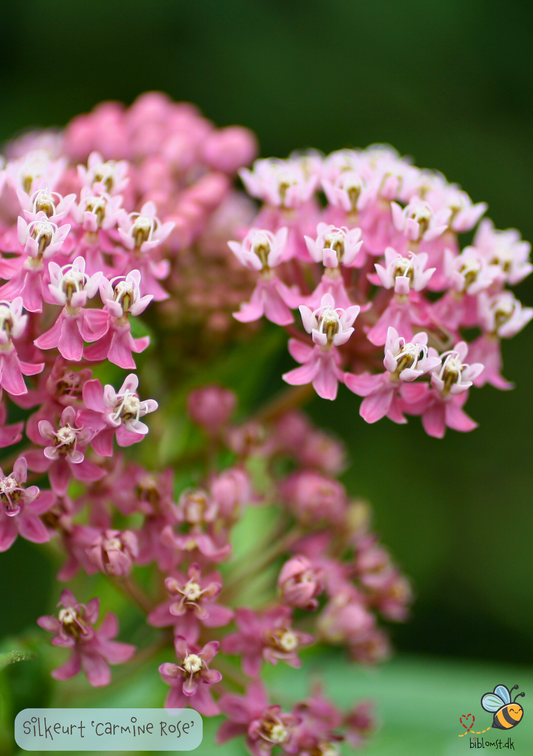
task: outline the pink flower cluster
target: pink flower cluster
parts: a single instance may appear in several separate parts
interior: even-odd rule
[[[471,246],[461,250],[457,235],[474,229],[486,209],[439,175],[419,170],[387,147],[259,161],[247,170],[256,153],[255,137],[241,126],[218,129],[193,107],[150,92],[128,108],[109,102],[74,120],[63,133],[31,133],[9,144],[0,175],[0,448],[9,448],[0,471],[0,551],[8,550],[18,536],[40,544],[53,538],[65,557],[57,578],[69,582],[78,572],[101,575],[141,609],[149,626],[146,657],[166,647],[169,657],[158,667],[168,708],[192,706],[205,716],[225,714],[218,742],[242,735],[252,756],[269,756],[273,748],[304,756],[330,756],[342,740],[359,747],[375,726],[368,701],[343,712],[318,689],[288,710],[271,701],[262,677],[267,664],[298,668],[313,643],[345,648],[350,659],[368,664],[388,657],[390,644],[379,620],[405,621],[412,596],[409,583],[372,531],[368,505],[352,499],[338,478],[346,463],[343,444],[315,427],[296,406],[305,394],[291,390],[250,417],[233,422],[238,396],[219,385],[194,386],[189,372],[249,334],[263,315],[290,333],[289,352],[300,365],[283,376],[292,385],[312,384],[321,397],[335,399],[340,382],[362,398],[361,415],[370,423],[386,416],[398,423],[419,414],[428,434],[442,437],[447,426],[465,431],[476,425],[462,410],[471,385],[511,386],[501,375],[500,340],[516,334],[533,315],[508,289],[530,273],[529,246],[515,231],[496,231],[489,220],[481,221]],[[135,673],[134,646],[117,641],[118,619],[108,612],[97,628],[99,598],[82,604],[65,588],[57,615],[37,620],[70,655],[51,675],[63,681],[83,671],[93,687],[110,683],[109,665],[131,661],[122,675]],[[144,441],[158,403],[145,394],[166,399],[166,411],[155,414],[150,447]],[[238,169],[247,192],[264,203],[261,210],[232,184]],[[259,511],[270,524],[260,533],[248,524]],[[143,353],[155,339],[150,362],[143,355],[140,382],[134,356]],[[468,344],[464,335],[474,327],[480,334]],[[293,323],[298,308],[302,329]]]
[[[244,733],[251,753],[268,754],[275,745],[292,754],[331,747],[343,738],[360,745],[375,726],[367,704],[360,705],[345,715],[320,693],[296,704],[290,713],[271,703],[261,680],[264,666],[282,663],[298,668],[306,648],[316,642],[346,647],[354,661],[375,662],[389,655],[388,640],[377,619],[404,621],[411,598],[410,586],[370,530],[367,506],[352,501],[336,477],[344,467],[344,452],[339,442],[314,428],[298,410],[285,411],[266,422],[231,423],[237,397],[215,385],[192,391],[187,404],[190,417],[199,425],[209,446],[234,455],[234,464],[216,473],[206,468],[202,488],[185,488],[176,500],[172,469],[159,474],[126,460],[120,450],[107,459],[104,476],[84,481],[85,491],[76,498],[55,491],[41,524],[48,536],[57,537],[68,556],[57,577],[67,581],[78,571],[106,574],[142,607],[148,623],[173,642],[175,657],[159,666],[160,677],[169,687],[166,705],[172,708],[190,705],[206,717],[224,713],[228,718],[219,731],[219,742]],[[97,598],[84,607],[65,589],[58,618],[42,616],[38,624],[57,635],[53,643],[71,648],[71,658],[52,674],[62,680],[83,669],[94,686],[109,682],[108,663],[124,662],[133,654],[133,646],[112,641],[117,631],[116,619],[108,618],[95,630]],[[118,394],[86,375],[80,393],[87,407],[76,412],[71,403],[63,411],[71,429],[106,434],[116,431],[110,401],[136,388],[135,376],[129,376]],[[261,551],[251,544],[252,552],[232,561],[234,527],[244,519],[250,508],[270,509],[279,516]],[[148,595],[135,578],[136,566],[151,565],[162,589],[159,595]],[[247,597],[264,581],[264,570],[271,565],[277,575],[260,604],[249,605]],[[253,472],[253,460],[260,458],[269,472],[258,481]],[[135,520],[135,527],[116,528],[117,517]],[[244,679],[243,697],[231,692]],[[24,473],[17,464],[18,482],[24,484]],[[29,505],[35,492],[25,488]],[[292,473],[281,472],[290,460]]]
[[[370,424],[385,416],[398,423],[406,422],[405,415],[421,415],[426,433],[442,438],[447,426],[465,432],[477,425],[462,411],[470,387],[489,383],[503,390],[512,386],[501,374],[500,339],[513,337],[533,318],[533,309],[522,305],[506,287],[515,285],[531,273],[530,247],[515,230],[497,231],[487,218],[480,222],[471,245],[460,248],[460,234],[473,231],[486,210],[486,203],[473,204],[467,194],[440,174],[418,169],[388,146],[375,146],[362,150],[344,150],[325,156],[317,152],[293,155],[286,160],[257,160],[252,170],[239,171],[247,191],[264,204],[241,240],[228,243],[240,263],[258,274],[253,296],[234,315],[239,321],[253,321],[263,316],[289,330],[289,353],[301,366],[282,376],[291,385],[312,384],[320,397],[335,400],[339,381],[364,399],[359,413]],[[292,326],[295,308],[299,308],[304,332]],[[463,334],[476,328],[478,335],[468,345]],[[385,372],[379,372],[383,346]]]

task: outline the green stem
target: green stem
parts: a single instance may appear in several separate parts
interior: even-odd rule
[[[308,401],[313,395],[314,389],[311,383],[300,386],[291,387],[279,394],[270,402],[257,412],[251,419],[260,422],[271,422],[284,413],[289,410],[300,406]]]
[[[272,546],[266,550],[254,560],[253,566],[250,566],[250,555],[248,554],[242,558],[243,565],[231,575],[223,590],[227,600],[228,592],[231,596],[235,593],[235,589],[244,580],[249,580],[259,573],[263,571],[268,567],[280,556],[301,536],[301,532],[298,528],[294,528],[280,540],[276,539]]]
[[[108,575],[108,577],[115,586],[127,597],[139,606],[144,613],[148,615],[154,608],[154,606],[148,597],[140,587],[130,577],[120,578],[114,578]]]

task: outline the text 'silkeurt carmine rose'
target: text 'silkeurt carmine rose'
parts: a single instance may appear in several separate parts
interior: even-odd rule
[[[319,683],[297,700],[299,667],[342,653],[347,663],[375,664],[393,652],[383,622],[406,621],[414,593],[409,582],[372,529],[370,509],[338,480],[350,461],[341,440],[314,425],[300,406],[315,394],[331,403],[339,396],[348,421],[360,430],[384,418],[403,424],[412,416],[432,438],[476,428],[465,407],[470,391],[489,383],[500,389],[512,388],[503,370],[502,349],[533,317],[510,289],[531,273],[530,246],[514,229],[499,231],[484,214],[488,208],[437,173],[421,170],[386,145],[324,154],[312,151],[255,161],[258,142],[244,126],[217,127],[194,107],[154,92],[142,95],[129,107],[109,101],[76,118],[62,131],[33,131],[7,144],[0,179],[0,550],[10,550],[18,536],[59,557],[59,611],[36,620],[69,655],[66,661],[51,653],[43,631],[35,642],[48,682],[51,673],[65,699],[77,700],[79,681],[67,682],[82,670],[93,688],[111,683],[110,665],[119,664],[120,686],[140,708],[155,696],[169,708],[192,707],[206,717],[221,715],[217,743],[241,736],[252,755],[336,756],[345,743],[361,747],[376,727],[369,701],[350,701],[340,710]],[[281,666],[293,677],[282,700],[267,683]]]

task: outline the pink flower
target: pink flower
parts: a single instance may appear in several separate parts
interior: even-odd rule
[[[45,526],[39,516],[49,510],[53,505],[56,497],[52,491],[42,491],[36,486],[24,487],[27,477],[27,463],[25,457],[21,457],[16,460],[11,475],[5,476],[0,468],[0,552],[5,551],[10,548],[19,533],[25,539],[38,543],[49,541],[50,537]]]
[[[55,493],[60,496],[65,494],[67,490],[72,477],[78,480],[89,482],[101,479],[105,474],[105,470],[84,457],[84,451],[94,433],[92,429],[76,426],[76,411],[72,406],[68,406],[63,410],[59,423],[59,427],[56,431],[48,420],[41,420],[38,425],[41,440],[41,444],[45,445],[44,450],[27,452],[28,464],[30,469],[40,472],[48,471],[50,482]]]
[[[112,197],[106,191],[95,195],[92,187],[85,186],[81,189],[80,198],[80,202],[74,207],[73,215],[77,223],[81,225],[82,229],[90,234],[95,235],[100,229],[107,231],[115,227],[124,214],[122,207],[123,196],[117,195]]]
[[[465,342],[459,342],[454,349],[441,355],[441,363],[438,368],[434,366],[431,378],[431,389],[426,385],[402,390],[403,400],[402,409],[409,414],[422,415],[422,424],[428,435],[443,438],[447,426],[459,431],[465,432],[473,430],[477,425],[462,409],[468,395],[468,391],[485,367],[481,363],[464,364],[469,349]]]
[[[319,638],[329,644],[337,645],[346,643],[350,645],[362,640],[373,630],[375,623],[375,617],[367,609],[356,591],[347,589],[336,594],[328,603],[319,617],[317,623]]]
[[[307,176],[301,164],[296,160],[263,159],[255,161],[252,172],[245,168],[240,170],[239,174],[246,188],[251,195],[257,197],[274,206],[288,208],[296,208],[310,200],[318,184],[319,176],[313,173]]]
[[[91,330],[91,324],[94,320],[93,311],[84,309],[87,300],[95,296],[103,273],[99,272],[90,277],[85,274],[85,260],[81,257],[77,257],[74,262],[61,268],[53,261],[49,263],[50,283],[48,287],[52,298],[55,303],[63,305],[63,309],[52,328],[41,335],[34,342],[37,347],[44,350],[57,347],[60,353],[65,359],[73,361],[80,361],[83,353],[84,341],[94,341],[102,335]]]
[[[280,264],[285,257],[287,238],[287,228],[283,227],[274,234],[268,231],[252,228],[245,238],[242,243],[228,241],[229,246],[241,263],[250,269],[260,271],[260,276],[249,303],[241,305],[241,310],[233,315],[240,322],[249,322],[257,319],[264,314],[270,320],[279,325],[286,325],[294,321],[290,308],[296,306],[301,299],[294,291],[290,289],[272,272],[272,268]]]
[[[184,636],[189,643],[196,643],[200,633],[201,626],[210,627],[218,627],[226,625],[230,622],[233,616],[232,610],[214,602],[222,589],[222,578],[218,572],[213,572],[202,577],[199,565],[193,563],[188,569],[186,577],[178,573],[175,577],[168,577],[165,581],[165,586],[171,598],[152,611],[148,618],[148,622],[156,627],[174,626],[174,634]]]
[[[490,266],[494,265],[498,266],[501,272],[499,278],[510,285],[515,285],[519,283],[533,271],[533,266],[529,261],[531,243],[521,240],[519,231],[512,229],[503,231],[495,230],[492,221],[485,218],[480,224],[474,239],[473,245],[485,258]]]
[[[424,288],[435,271],[435,268],[424,270],[428,260],[428,255],[424,253],[415,254],[410,251],[406,257],[395,251],[391,246],[385,250],[385,256],[386,268],[376,263],[375,267],[378,280],[384,288],[389,289],[393,288],[396,295],[407,296],[411,290],[420,291]]]
[[[86,551],[90,562],[96,565],[101,572],[117,577],[126,577],[131,571],[134,562],[138,554],[137,536],[132,531],[105,530]]]
[[[221,725],[217,734],[217,744],[222,744],[228,740],[242,735],[246,736],[246,746],[253,756],[270,756],[273,747],[280,746],[287,753],[298,753],[298,744],[295,738],[297,724],[301,722],[300,718],[290,714],[282,713],[279,705],[269,706],[267,694],[261,682],[253,680],[247,688],[244,696],[232,694],[225,694],[219,699],[220,710],[230,718]]]
[[[82,165],[78,165],[77,170],[80,183],[82,187],[88,187],[97,194],[106,193],[112,196],[118,194],[123,191],[128,184],[129,178],[127,175],[129,167],[127,160],[122,160],[117,162],[113,160],[105,161],[99,152],[93,152],[89,155],[87,168]]]
[[[24,248],[25,255],[37,262],[45,259],[49,259],[57,254],[62,248],[69,233],[71,226],[69,225],[58,226],[49,220],[45,212],[38,212],[35,220],[27,224],[20,215],[17,224],[17,229],[19,242]]]
[[[430,174],[428,179],[427,174],[424,180],[428,182],[424,192],[424,197],[435,210],[445,207],[451,211],[449,222],[449,227],[457,233],[463,233],[472,229],[486,210],[488,205],[484,202],[473,204],[471,198],[455,184],[447,184],[446,179],[439,174]]]
[[[17,192],[17,195],[26,220],[30,222],[37,220],[39,216],[39,213],[43,213],[51,223],[58,224],[67,217],[76,198],[76,194],[70,194],[64,197],[60,194],[45,188],[34,191],[31,196],[21,190]]]
[[[449,250],[445,250],[444,263],[445,274],[451,288],[458,292],[476,295],[488,288],[493,284],[501,272],[499,266],[495,264],[489,264],[486,258],[474,247],[466,247],[460,255],[456,256]]]
[[[62,157],[56,160],[51,159],[50,151],[46,149],[37,149],[26,152],[21,158],[9,162],[6,167],[6,175],[8,182],[15,191],[20,190],[28,194],[40,189],[50,187],[53,191],[60,180],[68,162],[68,158]]]
[[[17,297],[11,302],[0,302],[0,386],[12,395],[17,396],[28,393],[22,376],[34,375],[40,373],[44,367],[44,363],[30,364],[22,361],[18,358],[17,351],[12,340],[20,338],[26,330],[28,315],[22,315],[22,297]]]
[[[485,291],[480,293],[478,299],[478,314],[481,327],[486,333],[503,338],[510,338],[520,332],[533,317],[533,308],[524,307],[509,290],[489,297]]]
[[[304,236],[307,248],[312,259],[316,262],[322,262],[328,268],[338,268],[341,264],[347,267],[359,267],[365,261],[359,259],[358,254],[363,243],[360,228],[349,228],[343,227],[339,228],[325,223],[319,223],[317,227],[317,236],[316,241],[310,237]]]
[[[221,673],[215,670],[210,670],[208,666],[218,652],[220,644],[216,641],[212,641],[206,644],[201,648],[195,645],[189,645],[184,637],[178,636],[174,642],[179,664],[163,663],[159,668],[160,674],[165,683],[171,687],[165,703],[166,708],[183,708],[189,705],[205,716],[216,716],[220,711],[212,696],[208,686],[221,681],[222,677]]]
[[[109,383],[103,388],[100,381],[95,379],[86,382],[83,388],[83,399],[86,409],[78,411],[78,418],[85,426],[94,430],[95,434],[91,441],[92,448],[102,456],[111,457],[113,452],[113,437],[116,436],[118,446],[125,447],[140,442],[149,431],[148,426],[139,419],[156,410],[159,404],[154,400],[140,401],[136,391],[139,382],[136,374],[129,374],[117,393]]]
[[[100,599],[94,598],[86,605],[78,603],[72,592],[66,589],[61,593],[61,600],[58,606],[63,606],[57,619],[51,616],[42,616],[37,621],[40,627],[56,635],[52,640],[53,645],[71,648],[71,656],[67,663],[52,672],[54,679],[65,680],[77,675],[82,667],[91,686],[97,687],[109,684],[110,680],[109,664],[119,664],[129,660],[135,651],[134,646],[112,640],[118,633],[118,624],[115,614],[108,613],[97,631],[93,626],[98,617]]]
[[[98,328],[99,337],[97,342],[84,349],[84,357],[91,361],[100,361],[106,359],[124,369],[135,369],[136,365],[131,352],[140,353],[148,347],[150,340],[148,336],[134,339],[131,334],[130,315],[136,316],[142,313],[153,298],[152,294],[141,297],[140,290],[141,273],[135,269],[126,276],[119,276],[109,281],[103,278],[100,283],[100,295],[106,309],[100,313],[100,323],[93,318],[92,325]]]
[[[284,380],[291,385],[300,385],[312,382],[315,389],[322,398],[334,400],[336,398],[338,381],[343,381],[343,374],[339,367],[340,359],[336,347],[345,344],[354,330],[352,326],[361,308],[355,305],[345,309],[334,307],[335,301],[329,293],[322,297],[321,306],[313,312],[305,305],[299,306],[305,330],[310,333],[315,344],[313,348],[294,339],[289,340],[289,351],[296,361],[300,362],[303,366],[283,375]]]
[[[250,502],[252,497],[251,482],[249,476],[243,471],[237,468],[233,468],[224,471],[218,476],[212,480],[210,484],[211,496],[216,506],[219,517],[224,521],[226,525],[235,523],[240,519],[244,512],[245,507]]]
[[[403,209],[395,202],[391,203],[393,221],[397,230],[402,233],[411,241],[418,241],[423,240],[427,242],[432,241],[442,235],[447,228],[451,214],[451,210],[445,207],[435,212],[429,203],[415,196],[410,199],[409,204]]]
[[[239,631],[228,634],[222,641],[222,646],[224,653],[241,655],[243,671],[249,676],[255,678],[259,676],[263,659],[276,666],[280,659],[290,666],[297,668],[302,665],[297,653],[299,649],[314,642],[313,636],[296,630],[291,627],[291,609],[286,606],[280,606],[260,614],[244,607],[237,609],[234,617]]]
[[[311,562],[305,556],[297,555],[286,562],[281,571],[278,578],[278,588],[284,602],[290,606],[308,610],[315,610],[319,607],[316,598],[323,590],[321,579],[322,570],[314,568]]]
[[[351,170],[348,168],[340,173],[333,181],[327,178],[322,178],[322,186],[330,205],[343,210],[346,213],[355,213],[359,210],[363,209],[370,198],[366,182],[364,178],[355,170]]]
[[[130,252],[136,249],[143,253],[150,252],[165,241],[174,228],[174,223],[170,222],[162,224],[156,216],[156,208],[154,202],[147,202],[142,206],[141,211],[122,216],[119,221],[118,233],[123,244]]]
[[[216,385],[207,385],[192,391],[189,395],[187,403],[187,410],[190,417],[193,421],[211,435],[218,435],[227,424],[236,406],[237,398],[234,392]]]
[[[252,228],[241,243],[229,240],[228,245],[241,264],[250,269],[256,271],[267,270],[277,266],[283,261],[287,240],[288,228],[282,227],[275,234],[269,231],[256,228]]]
[[[435,350],[427,347],[427,334],[422,332],[415,335],[411,342],[406,342],[393,327],[388,328],[384,364],[387,372],[377,375],[365,373],[360,375],[345,374],[345,383],[350,390],[359,395],[365,397],[360,408],[360,415],[369,423],[373,423],[385,416],[398,423],[406,422],[401,410],[400,398],[398,393],[404,381],[412,381],[441,364]]]
[[[42,305],[44,281],[47,274],[48,260],[59,252],[63,246],[70,229],[70,225],[60,226],[50,222],[44,212],[37,214],[37,219],[28,224],[19,215],[18,222],[18,235],[20,244],[24,246],[25,257],[22,261],[18,270],[7,283],[0,287],[0,297],[10,299],[21,296],[26,309],[32,312],[42,312]]]
[[[347,342],[354,330],[352,326],[360,311],[360,306],[354,305],[346,309],[340,308],[335,308],[335,301],[331,295],[325,294],[322,298],[320,306],[313,313],[306,305],[300,305],[300,312],[305,330],[311,334],[313,342],[318,346],[326,349],[343,345]]]
[[[281,483],[280,492],[283,499],[289,506],[291,511],[301,524],[307,527],[320,525],[324,523],[330,524],[343,522],[347,506],[346,491],[341,483],[318,472],[310,470],[301,470],[292,473]]]
[[[177,521],[189,525],[188,532],[175,534],[169,524],[161,532],[161,543],[166,546],[177,549],[181,556],[188,552],[188,556],[200,562],[207,560],[214,562],[220,562],[228,556],[231,550],[231,544],[227,542],[227,533],[219,530],[218,507],[216,502],[211,500],[205,491],[198,489],[188,489],[182,493],[175,511]]]
[[[434,388],[443,396],[462,394],[468,391],[476,377],[483,371],[483,365],[476,363],[469,365],[465,364],[464,361],[468,353],[468,347],[464,340],[455,345],[453,350],[443,353],[440,357],[441,364],[432,368],[431,383]]]

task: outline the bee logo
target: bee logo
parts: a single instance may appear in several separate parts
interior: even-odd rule
[[[513,701],[511,701],[511,692],[520,686],[514,685],[510,692],[505,685],[497,685],[493,692],[484,694],[481,700],[481,704],[483,709],[488,712],[494,712],[493,727],[504,730],[515,727],[522,719],[524,711],[521,705],[516,703],[516,699],[521,696],[526,696],[523,692],[516,695]]]

